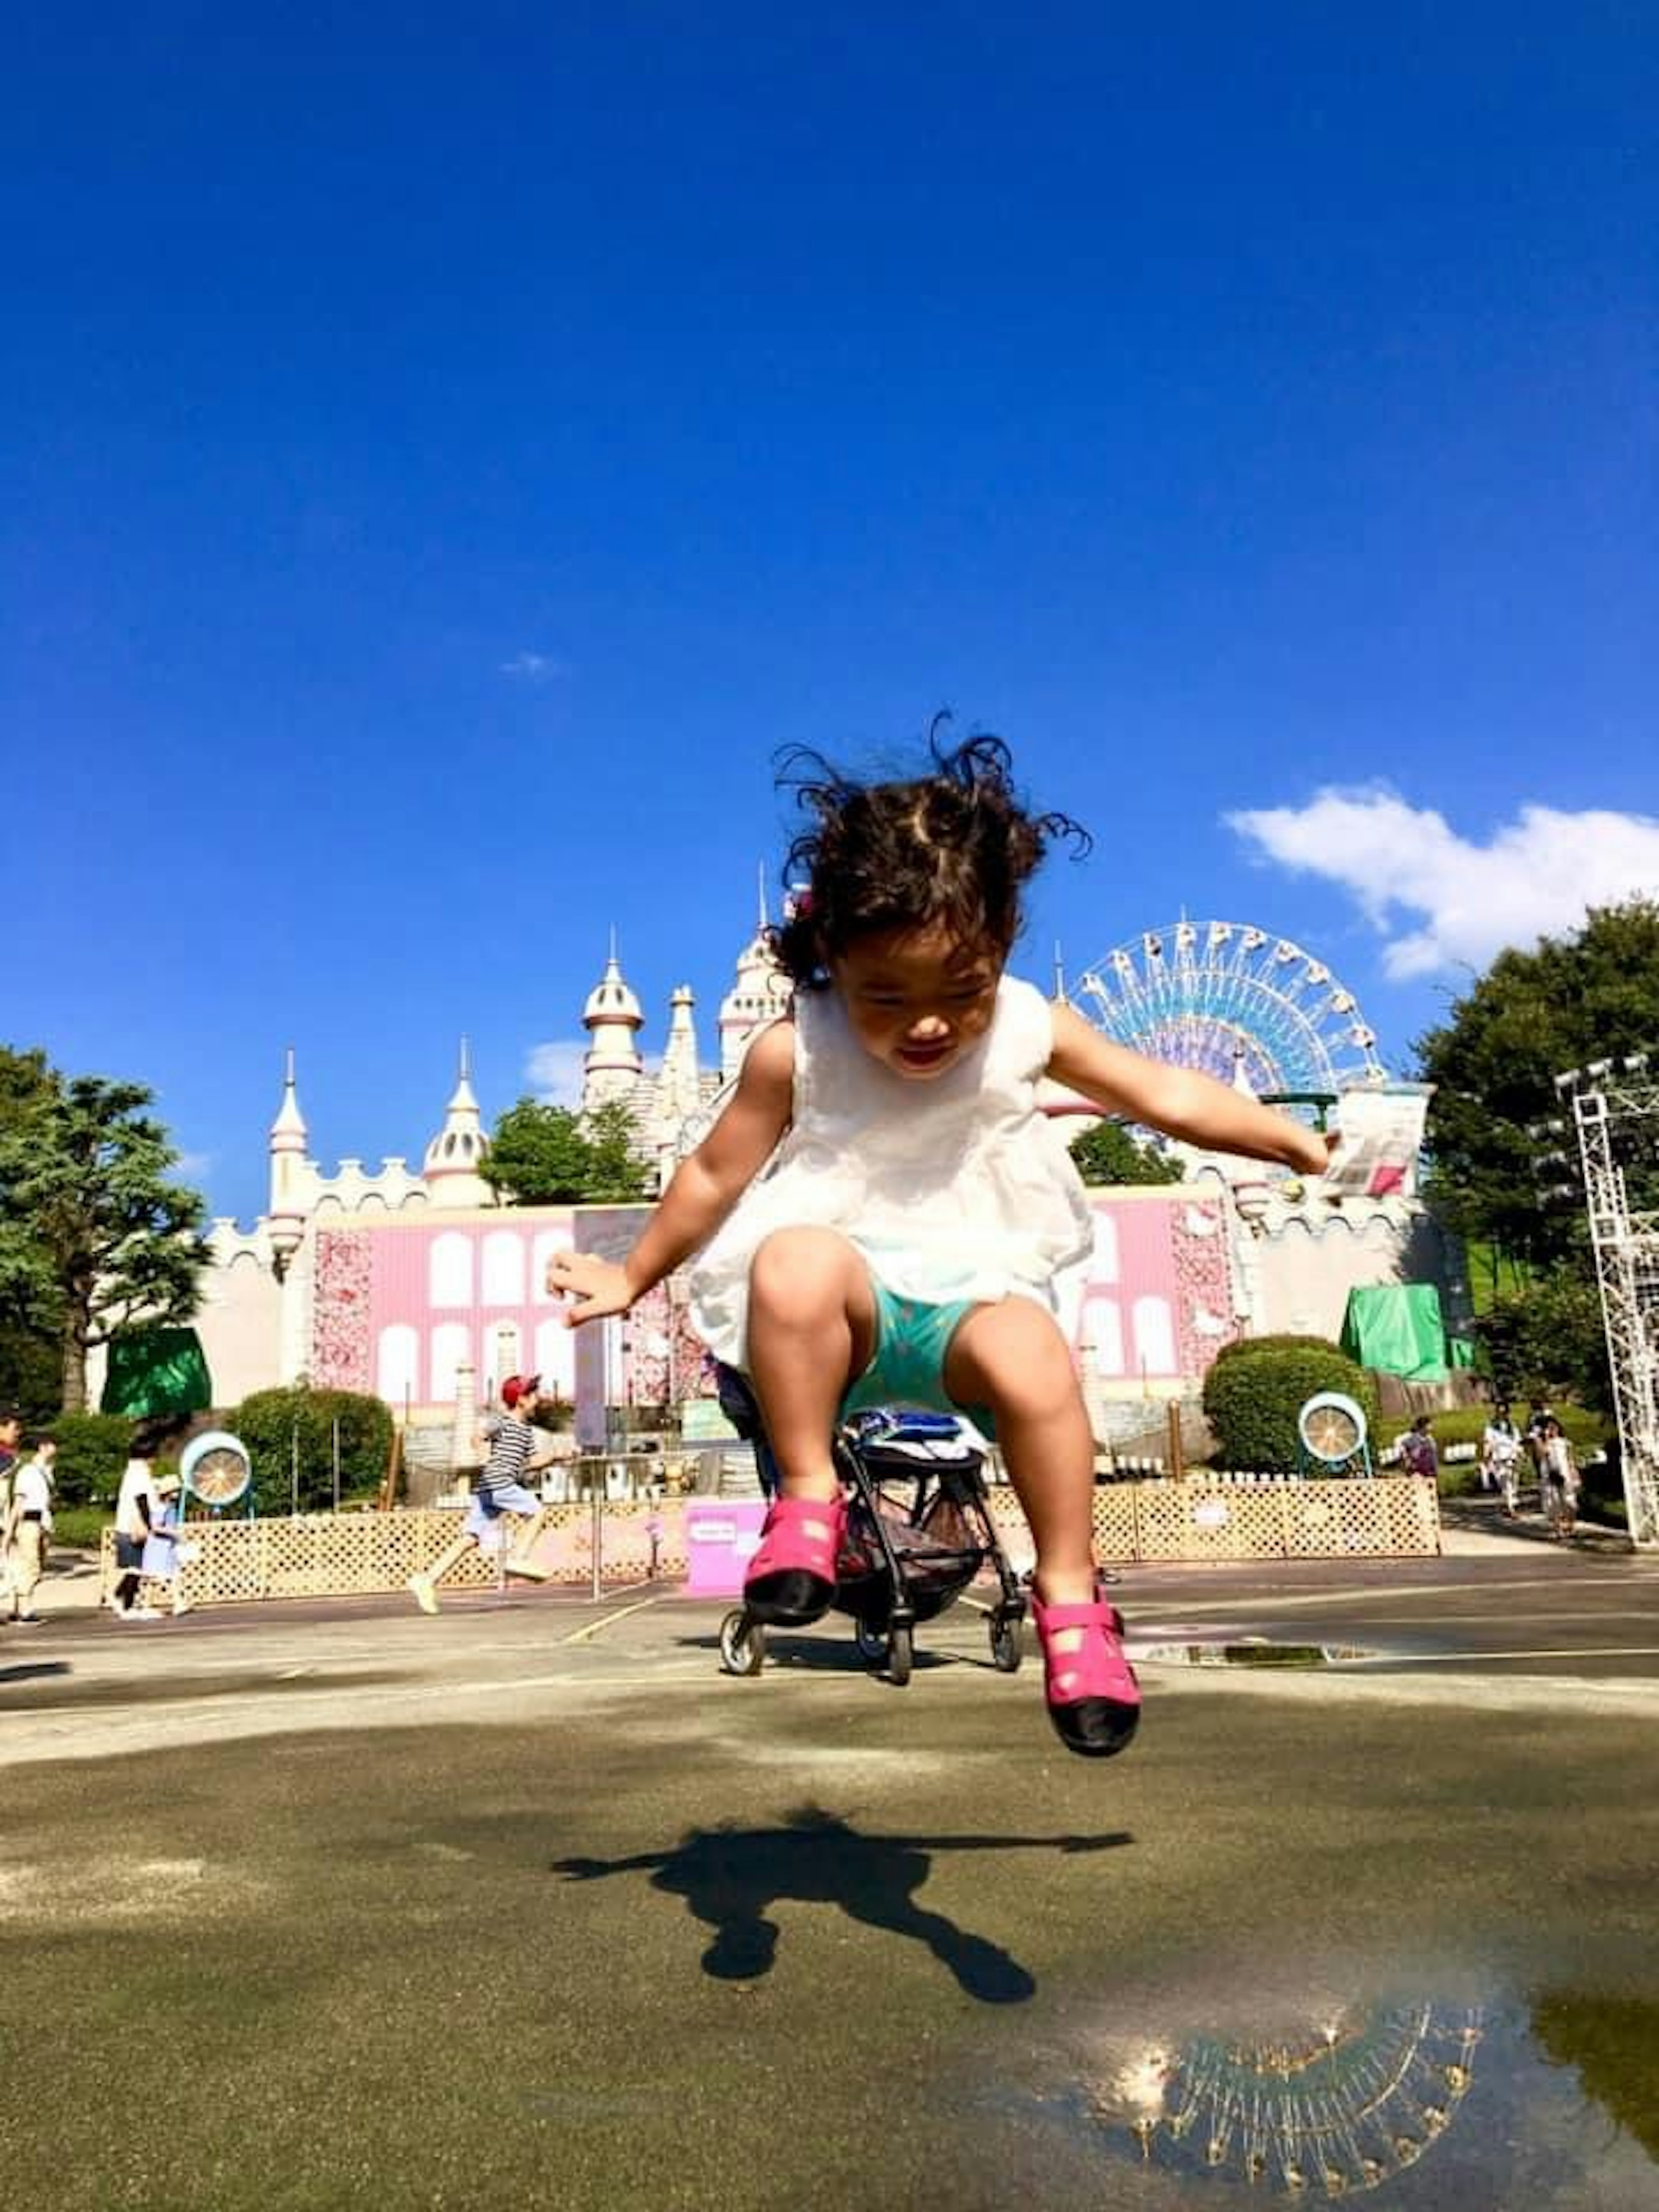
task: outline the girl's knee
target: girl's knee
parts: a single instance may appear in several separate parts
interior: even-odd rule
[[[794,1316],[833,1310],[846,1304],[855,1269],[861,1273],[861,1265],[848,1242],[832,1231],[810,1227],[793,1227],[774,1231],[759,1243],[750,1265],[750,1300],[751,1314]]]
[[[995,1305],[977,1309],[959,1328],[947,1358],[947,1377],[958,1402],[985,1401],[996,1411],[1049,1411],[1078,1394],[1079,1387],[1069,1350],[1054,1317],[1032,1300],[1012,1296]]]

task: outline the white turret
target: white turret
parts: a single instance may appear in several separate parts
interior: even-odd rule
[[[603,977],[588,997],[581,1019],[592,1038],[585,1057],[581,1109],[586,1112],[612,1100],[629,1100],[644,1071],[636,1036],[645,1020],[638,1000],[621,975],[613,930],[609,957]]]
[[[738,957],[733,988],[721,1003],[719,1018],[721,1082],[729,1082],[736,1074],[748,1042],[757,1030],[787,1012],[793,992],[789,978],[780,967],[773,951],[763,870],[761,874],[757,933]]]
[[[270,1203],[265,1223],[275,1273],[280,1281],[303,1237],[306,1215],[304,1185],[306,1178],[307,1131],[297,1101],[294,1048],[287,1050],[283,1094],[279,1110],[269,1133],[270,1174]]]
[[[694,995],[689,985],[681,984],[672,994],[670,1028],[659,1077],[658,1098],[659,1115],[665,1120],[682,1121],[697,1110],[703,1100],[693,1016]]]
[[[489,1206],[495,1202],[494,1190],[479,1171],[489,1142],[482,1128],[480,1109],[471,1085],[468,1041],[462,1038],[458,1081],[447,1109],[443,1126],[427,1147],[422,1172],[434,1206],[447,1209]]]

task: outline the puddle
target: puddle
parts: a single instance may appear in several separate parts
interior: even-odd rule
[[[1346,1645],[1278,1643],[1255,1638],[1230,1641],[1194,1641],[1133,1644],[1131,1656],[1137,1661],[1195,1667],[1310,1668],[1368,1661],[1382,1656],[1372,1650]]]
[[[1168,2034],[1158,2024],[1105,2031],[1069,2083],[1027,2096],[1013,2090],[994,2100],[1006,2123],[1039,2128],[1073,2198],[1139,2212],[1215,2212],[1357,2197],[1397,2212],[1511,2212],[1523,2205],[1573,2208],[1573,2212],[1659,2212],[1659,2003],[1557,1988],[1526,1999],[1507,1992],[1483,2003],[1413,1994],[1271,2008],[1243,2027],[1234,2012]]]

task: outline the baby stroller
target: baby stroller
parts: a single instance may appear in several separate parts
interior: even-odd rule
[[[838,1566],[833,1609],[851,1616],[860,1651],[895,1686],[909,1681],[915,1627],[946,1611],[985,1565],[993,1566],[1001,1589],[988,1621],[993,1662],[999,1670],[1011,1674],[1021,1665],[1021,1626],[1027,1610],[1024,1589],[1006,1559],[991,1518],[982,1479],[983,1456],[951,1415],[874,1408],[853,1416],[835,1438],[835,1455],[848,1505],[847,1534]],[[763,1665],[767,1628],[741,1607],[726,1615],[720,1632],[720,1665],[729,1674],[756,1675]],[[775,1473],[753,1400],[738,1377],[721,1375],[721,1403],[754,1448],[768,1493],[775,1488]]]

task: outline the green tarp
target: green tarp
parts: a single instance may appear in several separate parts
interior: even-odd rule
[[[210,1407],[213,1399],[208,1365],[197,1333],[191,1328],[157,1328],[123,1332],[111,1340],[100,1410],[136,1419],[185,1415]]]
[[[1355,1288],[1350,1291],[1340,1340],[1341,1349],[1362,1365],[1417,1383],[1445,1382],[1455,1356],[1446,1337],[1437,1290],[1430,1284]],[[1455,1364],[1467,1364],[1467,1356]]]

